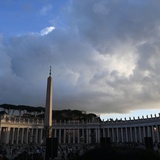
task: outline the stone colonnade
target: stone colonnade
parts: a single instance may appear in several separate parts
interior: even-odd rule
[[[160,115],[159,117],[155,117],[143,119],[139,119],[115,121],[97,122],[99,121],[85,122],[73,122],[75,121],[69,122],[53,122],[53,137],[57,137],[59,144],[73,144],[82,143],[86,144],[93,143],[100,143],[100,137],[110,137],[111,143],[144,143],[144,137],[151,137],[153,142],[160,142]],[[27,144],[34,143],[41,144],[43,139],[43,131],[44,125],[43,120],[31,119],[14,118],[12,117],[7,116],[1,117],[0,124],[0,142],[6,144],[19,144],[17,143],[23,144],[23,143]]]
[[[0,118],[0,143],[3,144],[25,144],[34,143],[41,144],[43,139],[43,132],[44,124],[42,119],[26,118],[16,117],[8,115],[1,115]]]
[[[58,140],[59,144],[72,143],[74,144],[79,143],[88,143],[86,144],[93,143],[100,143],[100,138],[103,137],[110,137],[111,142],[114,143],[145,143],[144,140],[145,137],[151,137],[153,142],[160,142],[160,125],[150,125],[146,124],[140,125],[123,125],[119,126],[119,125],[108,126],[104,124],[100,126],[99,125],[99,124],[93,126],[89,126],[92,124],[87,124],[82,127],[82,125],[79,126],[79,129],[77,125],[73,125],[69,127],[66,127],[55,126],[53,130],[53,136],[58,138]]]
[[[43,136],[42,138],[43,134],[43,128],[23,128],[23,126],[21,127],[14,128],[12,127],[1,127],[0,130],[0,139],[2,144],[25,144],[34,143],[41,144],[42,142]]]

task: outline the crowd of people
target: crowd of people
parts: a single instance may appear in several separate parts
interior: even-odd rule
[[[67,146],[60,146],[59,149],[59,153],[61,157],[61,160],[78,160],[81,155],[86,152],[87,149],[88,148],[83,145],[81,145],[77,146],[79,145],[72,146],[68,145],[70,146],[65,145]]]
[[[103,147],[100,145],[74,145],[74,146],[70,144],[71,145],[68,145],[58,146],[57,154],[57,158],[56,156],[55,159],[64,160],[86,160],[90,159],[95,160],[111,160],[117,159],[119,158],[125,160],[133,160],[139,160],[143,159],[148,160],[160,160],[160,152],[157,150],[151,149],[153,150],[149,150],[142,148],[137,148],[132,145],[130,147],[128,146],[115,147],[111,146],[108,148]],[[0,145],[0,160],[44,160],[45,158],[45,146],[40,146],[31,144],[29,145]]]
[[[44,158],[45,148],[43,146],[33,145],[0,145],[0,160],[2,159],[5,160],[23,160],[21,159],[39,160],[44,159],[43,156]]]

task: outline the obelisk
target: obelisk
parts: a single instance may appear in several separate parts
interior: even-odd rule
[[[50,69],[49,76],[47,80],[47,84],[46,99],[45,114],[44,126],[45,134],[45,140],[48,138],[52,138],[52,83],[51,70],[51,66]]]

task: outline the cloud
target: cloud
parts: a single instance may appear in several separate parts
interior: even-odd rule
[[[85,110],[88,112],[103,113],[126,113],[136,109],[158,108],[160,101],[159,73],[160,67],[159,61],[160,53],[160,22],[159,18],[160,10],[160,6],[159,1],[152,2],[148,0],[135,1],[125,0],[101,0],[97,1],[91,0],[83,1],[74,0],[65,11],[64,18],[66,21],[66,26],[62,28],[58,27],[52,32],[54,27],[47,27],[41,30],[41,34],[29,34],[13,37],[5,43],[5,40],[1,40],[0,47],[1,54],[0,61],[1,68],[0,73],[0,91],[0,103],[28,104],[37,106],[40,105],[44,106],[45,102],[46,81],[49,71],[50,64],[53,69],[52,73],[53,79],[53,90],[54,94],[53,99],[54,109],[67,109],[65,108]]]
[[[42,36],[46,35],[51,32],[56,28],[52,26],[48,27],[47,27],[41,30],[40,33]]]

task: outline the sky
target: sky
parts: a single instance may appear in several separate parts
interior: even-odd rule
[[[160,17],[160,0],[22,0],[1,0],[0,3],[0,104],[8,104],[38,106],[45,106],[45,102],[47,79],[49,75],[49,68],[52,67],[53,89],[53,110],[72,109],[83,110],[89,113],[95,113],[103,119],[118,117],[127,117],[157,114],[160,112],[160,87],[159,83],[160,79]]]

